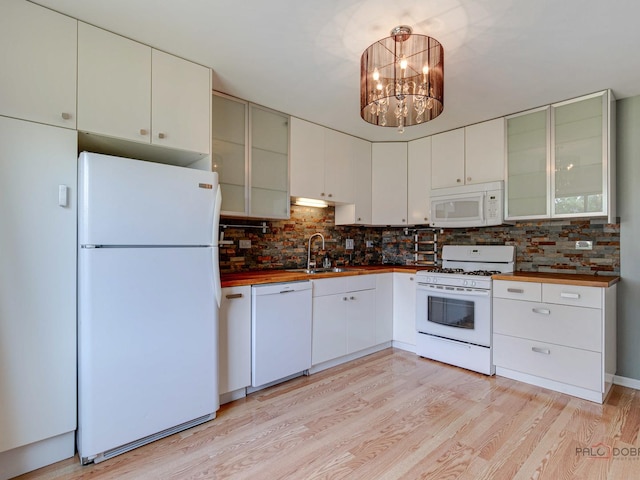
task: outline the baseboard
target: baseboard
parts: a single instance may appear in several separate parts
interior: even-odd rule
[[[310,374],[314,374],[319,372],[348,362],[385,349],[391,347],[391,342],[384,342],[384,343],[356,352],[312,366],[312,367],[309,371]]]
[[[635,389],[640,391],[640,380],[615,375],[613,381],[614,384]]]

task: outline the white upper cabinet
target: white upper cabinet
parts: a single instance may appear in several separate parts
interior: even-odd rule
[[[435,189],[468,184],[474,184],[498,181],[504,179],[505,146],[505,134],[504,119],[500,118],[472,125],[432,136],[432,147],[431,188]]]
[[[408,149],[407,166],[408,170],[407,187],[408,223],[413,225],[428,224],[430,212],[430,186],[432,137],[426,137],[414,141],[408,142]]]
[[[407,226],[407,142],[392,142],[390,143],[373,143],[372,148],[372,225],[386,225]]]
[[[326,129],[325,134],[325,156],[324,189],[328,200],[341,203],[354,203],[354,163],[353,159],[355,152],[355,143],[358,139],[349,135],[330,129]]]
[[[291,139],[290,144],[291,148],[290,165],[290,190],[292,196],[319,199],[325,199],[324,190],[325,127],[292,117],[291,122]]]
[[[432,155],[431,178],[431,188],[436,189],[460,185],[464,185],[465,171],[464,163],[465,159],[464,128],[460,128],[432,136]]]
[[[78,27],[78,129],[84,131],[135,141],[150,143],[151,125],[151,48],[107,31],[79,22]]]
[[[79,22],[78,35],[78,130],[138,142],[207,154],[210,152],[210,106],[211,74],[210,69],[165,53],[101,29]]]
[[[505,122],[503,117],[493,120],[472,125],[465,127],[465,184],[473,184],[504,180],[505,160]]]
[[[210,153],[210,131],[211,71],[207,68],[154,49],[152,55],[152,144],[205,153]]]
[[[615,141],[611,134],[612,126],[615,121],[615,101],[610,91],[604,91],[512,116],[507,118],[507,162],[506,205],[507,219],[514,220],[519,219],[606,216],[610,222],[615,222]]]
[[[353,156],[354,186],[353,184],[354,196],[354,203],[348,204],[336,205],[335,210],[335,225],[351,224],[368,225],[372,224],[372,176],[371,153],[372,146],[370,142],[361,139],[353,138]]]
[[[77,56],[77,21],[71,18],[22,0],[3,0],[0,18],[0,56],[2,63],[0,78],[0,115],[18,118],[72,129],[76,129],[76,78]]]
[[[339,204],[349,204],[355,202],[354,187],[354,156],[357,155],[359,139],[346,134],[322,127],[296,118],[292,118],[291,131],[291,196],[317,199]]]

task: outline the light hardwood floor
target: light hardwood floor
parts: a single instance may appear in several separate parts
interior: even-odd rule
[[[98,464],[81,467],[76,457],[25,475],[21,479],[261,479],[469,479],[640,479],[640,391],[615,385],[604,406],[500,377],[489,377],[431,361],[400,350],[388,349],[350,363],[257,392],[246,398],[223,406],[215,420]],[[579,450],[599,444],[612,447],[611,458],[602,458],[606,449]]]

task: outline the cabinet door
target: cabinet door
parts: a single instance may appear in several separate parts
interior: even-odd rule
[[[505,122],[503,117],[493,120],[465,127],[465,184],[474,184],[504,180],[505,160]]]
[[[372,148],[372,224],[377,225],[407,225],[407,143],[394,142],[396,143],[373,143]]]
[[[290,209],[289,188],[289,116],[252,105],[250,109],[250,212],[251,216],[274,218],[289,218]]]
[[[335,225],[342,225],[349,224],[370,225],[372,222],[372,176],[371,153],[371,143],[362,139],[353,138],[353,156],[354,182],[354,204],[335,205]]]
[[[325,134],[325,154],[324,158],[325,168],[325,192],[327,201],[342,203],[354,203],[354,160],[355,138],[345,134],[330,129],[326,129]]]
[[[290,188],[291,196],[326,200],[324,186],[324,166],[325,130],[322,126],[291,117],[291,144],[290,167]]]
[[[605,92],[551,106],[552,130],[552,183],[553,201],[551,205],[553,216],[602,215],[607,213],[605,199],[607,184],[607,162],[608,158],[607,137],[607,96]]]
[[[247,131],[248,125],[247,103],[218,94],[214,94],[212,98],[212,170],[218,173],[222,194],[222,213],[227,214],[245,215],[247,210],[246,197],[246,180],[248,169]]]
[[[0,369],[0,452],[76,430],[76,298],[77,134],[74,130],[0,117],[0,216],[2,223],[0,230],[0,335],[2,363],[4,368]],[[67,186],[67,205],[59,205],[58,195],[60,186]]]
[[[78,130],[140,142],[151,143],[151,48],[107,31],[79,22],[78,27]]]
[[[157,50],[152,50],[152,89],[151,104],[152,144],[208,154],[210,150],[211,94],[211,70],[205,67]]]
[[[219,369],[218,373],[219,389],[220,395],[249,386],[251,382],[251,287],[246,285],[241,287],[222,288],[222,299],[219,312],[219,335],[218,340],[219,354]]]
[[[409,345],[415,346],[416,342],[416,333],[415,324],[416,306],[415,275],[406,273],[393,273],[393,340]]]
[[[549,186],[549,177],[547,173],[549,168],[549,138],[548,127],[549,108],[540,109],[507,118],[507,176],[505,189],[506,205],[506,215],[508,219],[531,218],[540,218],[549,217],[550,212],[548,200]]]
[[[76,76],[77,54],[77,21],[71,18],[22,0],[3,0],[0,18],[0,58],[2,58],[2,72],[0,76],[0,114],[3,115],[72,129],[76,129]]]
[[[376,290],[363,290],[347,293],[348,298],[346,314],[347,322],[347,347],[348,353],[353,353],[376,345]]]
[[[393,337],[393,273],[376,274],[376,344],[392,341]]]
[[[347,294],[334,294],[332,295],[313,297],[312,364],[317,365],[326,361],[343,356],[347,354],[347,324],[345,316],[346,303],[348,300]]]
[[[465,176],[464,166],[465,158],[464,127],[432,136],[432,155],[431,178],[431,188],[434,189],[463,185]]]
[[[430,203],[430,196],[431,152],[431,137],[425,137],[408,143],[408,194],[407,198],[408,210],[408,223],[413,225],[426,224],[429,222]]]

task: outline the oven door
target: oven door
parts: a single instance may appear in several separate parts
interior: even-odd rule
[[[416,328],[418,332],[489,347],[491,343],[491,290],[453,287],[418,283],[416,293]]]

